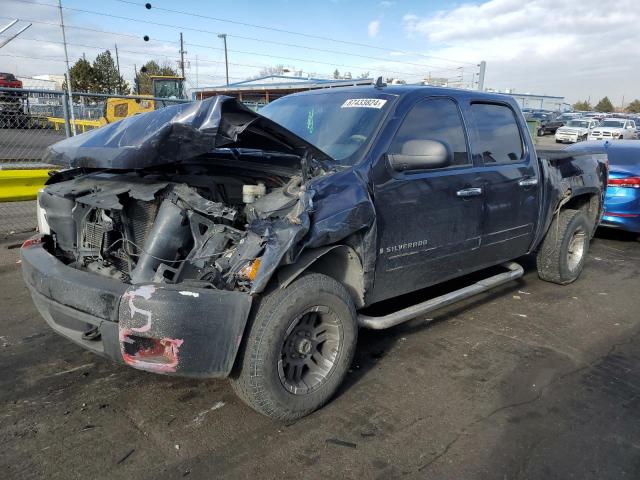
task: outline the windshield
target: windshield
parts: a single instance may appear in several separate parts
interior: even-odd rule
[[[606,127],[623,128],[625,123],[624,121],[616,120],[605,120],[599,125],[602,127]]]
[[[395,97],[391,95],[381,94],[372,88],[370,93],[334,93],[286,96],[271,103],[260,110],[260,114],[276,122],[315,146],[343,165],[355,165],[364,154],[367,146]]]
[[[181,85],[181,81],[173,79],[165,80],[159,80],[155,79],[154,82],[154,96],[158,98],[164,98],[175,99],[182,98]]]
[[[566,125],[566,126],[571,127],[576,127],[587,128],[589,127],[589,123],[588,121],[578,120],[570,120]]]

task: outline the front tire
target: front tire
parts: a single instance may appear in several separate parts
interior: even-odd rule
[[[292,421],[307,415],[325,404],[333,395],[343,380],[353,359],[357,338],[357,327],[355,305],[344,286],[326,275],[311,273],[302,276],[285,289],[277,288],[260,298],[252,313],[252,319],[237,370],[231,377],[231,383],[234,390],[241,399],[256,411],[277,420]]]
[[[576,280],[582,271],[587,254],[590,241],[594,227],[581,210],[563,209],[553,220],[537,254],[537,267],[539,277],[543,280],[563,285],[568,284]]]

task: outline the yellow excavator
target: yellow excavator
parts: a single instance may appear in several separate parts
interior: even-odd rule
[[[150,97],[149,99],[108,98],[105,107],[104,124],[114,122],[130,116],[151,111],[169,105],[175,102],[166,102],[159,100],[154,100]],[[152,97],[156,98],[173,100],[186,98],[184,87],[184,78],[180,76],[171,76],[151,75],[150,78],[152,82]]]
[[[178,76],[171,76],[151,75],[150,77],[152,84],[152,95],[145,98],[123,98],[111,97],[106,99],[103,116],[98,119],[87,120],[79,119],[75,120],[76,132],[82,133],[88,130],[100,127],[107,124],[113,123],[131,116],[147,112],[173,104],[175,103],[170,101],[155,100],[152,98],[158,98],[172,100],[186,98],[184,86],[184,77]],[[48,121],[53,125],[56,130],[64,128],[64,118],[49,117]]]

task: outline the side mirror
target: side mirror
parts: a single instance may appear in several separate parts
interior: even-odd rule
[[[398,171],[415,170],[442,168],[451,165],[452,155],[449,146],[442,142],[433,140],[411,140],[404,143],[400,153],[391,153],[387,154],[391,167]]]

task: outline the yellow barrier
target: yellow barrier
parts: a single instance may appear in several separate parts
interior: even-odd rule
[[[43,186],[48,177],[49,170],[37,169],[39,170],[0,170],[0,202],[7,202],[33,200],[37,198],[37,193]]]
[[[102,119],[99,120],[75,120],[75,122],[68,121],[70,124],[74,123],[77,129],[82,131],[83,134],[88,129],[92,129],[99,128],[107,123]],[[47,117],[47,120],[53,125],[55,130],[59,130],[64,128],[65,123],[65,119],[56,117]]]

